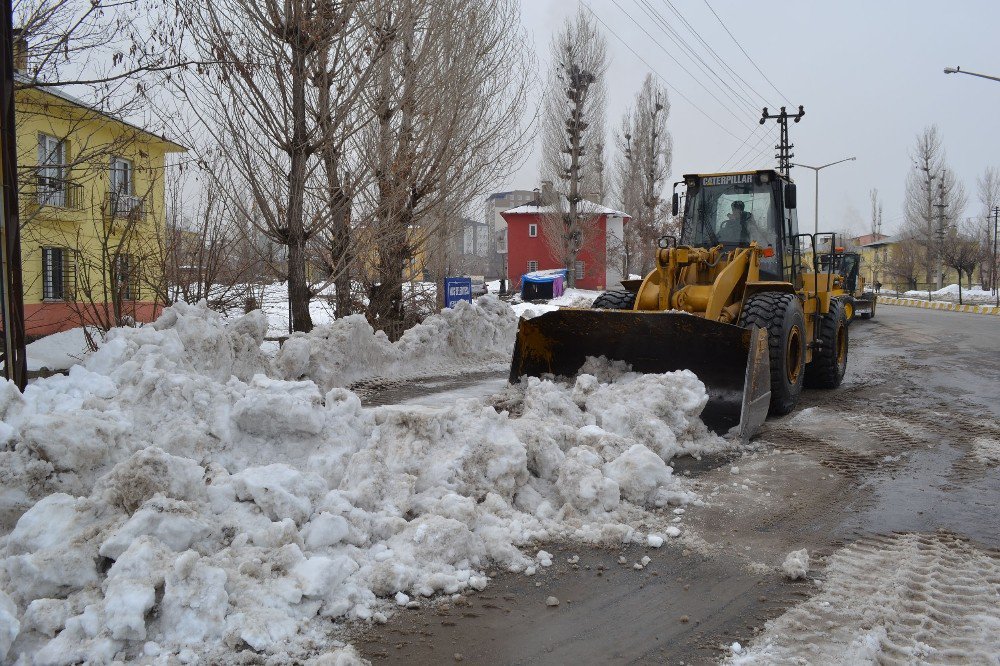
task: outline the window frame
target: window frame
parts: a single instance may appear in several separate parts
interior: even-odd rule
[[[36,183],[36,197],[38,204],[44,206],[48,205],[60,207],[65,207],[67,203],[67,190],[65,181],[67,154],[67,141],[54,135],[38,132],[38,163],[36,169],[37,178]]]
[[[110,180],[109,184],[111,192],[116,195],[133,196],[135,187],[134,182],[134,177],[135,169],[133,161],[120,156],[112,156],[110,159]],[[116,173],[126,173],[126,191],[122,191],[116,185]],[[126,167],[124,169],[120,168],[122,166]]]
[[[528,223],[528,237],[534,238],[538,236],[538,223]]]
[[[58,302],[71,301],[75,299],[75,266],[76,252],[70,248],[54,246],[42,246],[42,270],[41,274],[42,284],[42,302]],[[53,256],[57,254],[59,261],[53,261]]]
[[[539,270],[538,266],[539,262],[536,260],[527,260],[527,273],[535,272]],[[534,265],[534,267],[531,266]]]
[[[585,278],[585,274],[586,269],[585,262],[581,260],[576,260],[574,263],[574,276],[575,280],[581,280]]]

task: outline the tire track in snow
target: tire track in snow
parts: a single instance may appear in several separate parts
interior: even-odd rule
[[[769,623],[747,652],[730,659],[732,664],[795,664],[814,663],[837,664],[875,663],[886,664],[998,664],[1000,652],[1000,552],[979,549],[950,534],[905,534],[863,539],[832,554],[819,593]]]

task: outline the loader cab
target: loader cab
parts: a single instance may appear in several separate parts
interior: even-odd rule
[[[832,272],[839,275],[843,278],[843,290],[849,293],[854,293],[857,289],[860,264],[860,254],[853,252],[844,252],[842,248],[835,248],[835,253],[819,255],[821,273],[830,270],[830,262],[833,261]]]
[[[694,174],[683,177],[686,191],[681,239],[681,244],[707,248],[722,244],[726,251],[747,246],[755,240],[762,248],[771,248],[769,255],[762,258],[760,266],[762,279],[786,281],[794,283],[799,262],[797,240],[798,231],[794,185],[791,180],[772,170],[722,174]]]

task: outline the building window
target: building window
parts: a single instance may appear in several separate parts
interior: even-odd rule
[[[49,247],[42,247],[42,254],[43,300],[72,300],[74,297],[75,269],[73,252],[65,248]]]
[[[112,157],[110,167],[110,202],[112,216],[128,216],[141,210],[142,201],[135,195],[134,168],[132,161],[118,157]]]
[[[585,263],[582,261],[576,261],[574,265],[574,272],[576,280],[584,279],[585,275]]]
[[[527,270],[530,274],[530,272],[534,272],[538,270],[538,261],[534,260],[529,260],[527,263]]]
[[[139,297],[139,291],[138,268],[134,256],[123,254],[115,258],[112,277],[114,289],[119,301],[137,300]]]
[[[528,231],[529,237],[537,237],[538,233],[538,224],[528,224]]]
[[[37,189],[38,204],[43,205],[66,206],[66,186],[64,178],[66,153],[65,142],[49,135],[39,134],[38,151]]]

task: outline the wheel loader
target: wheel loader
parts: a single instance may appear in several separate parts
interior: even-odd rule
[[[816,236],[798,233],[795,183],[772,169],[733,173],[688,175],[674,186],[673,215],[683,209],[680,239],[665,235],[657,241],[655,268],[641,280],[622,281],[624,289],[606,292],[596,299],[592,309],[565,308],[519,321],[510,374],[512,384],[526,376],[574,376],[590,356],[627,362],[635,372],[660,373],[684,369],[692,370],[706,386],[709,399],[701,417],[711,430],[749,440],[769,414],[788,414],[795,406],[803,387],[834,388],[842,382],[848,355],[848,330],[843,301],[833,298],[834,277],[832,264],[822,271],[816,260]],[[835,234],[819,234],[828,238],[835,247]],[[678,187],[684,192],[682,207]]]
[[[874,316],[877,298],[876,294],[866,288],[864,277],[860,273],[862,259],[861,255],[855,252],[845,252],[844,247],[834,247],[834,253],[820,254],[820,270],[825,270],[832,261],[832,271],[839,276],[839,281],[835,279],[834,297],[843,300],[845,315],[849,323],[856,317],[868,320]]]

